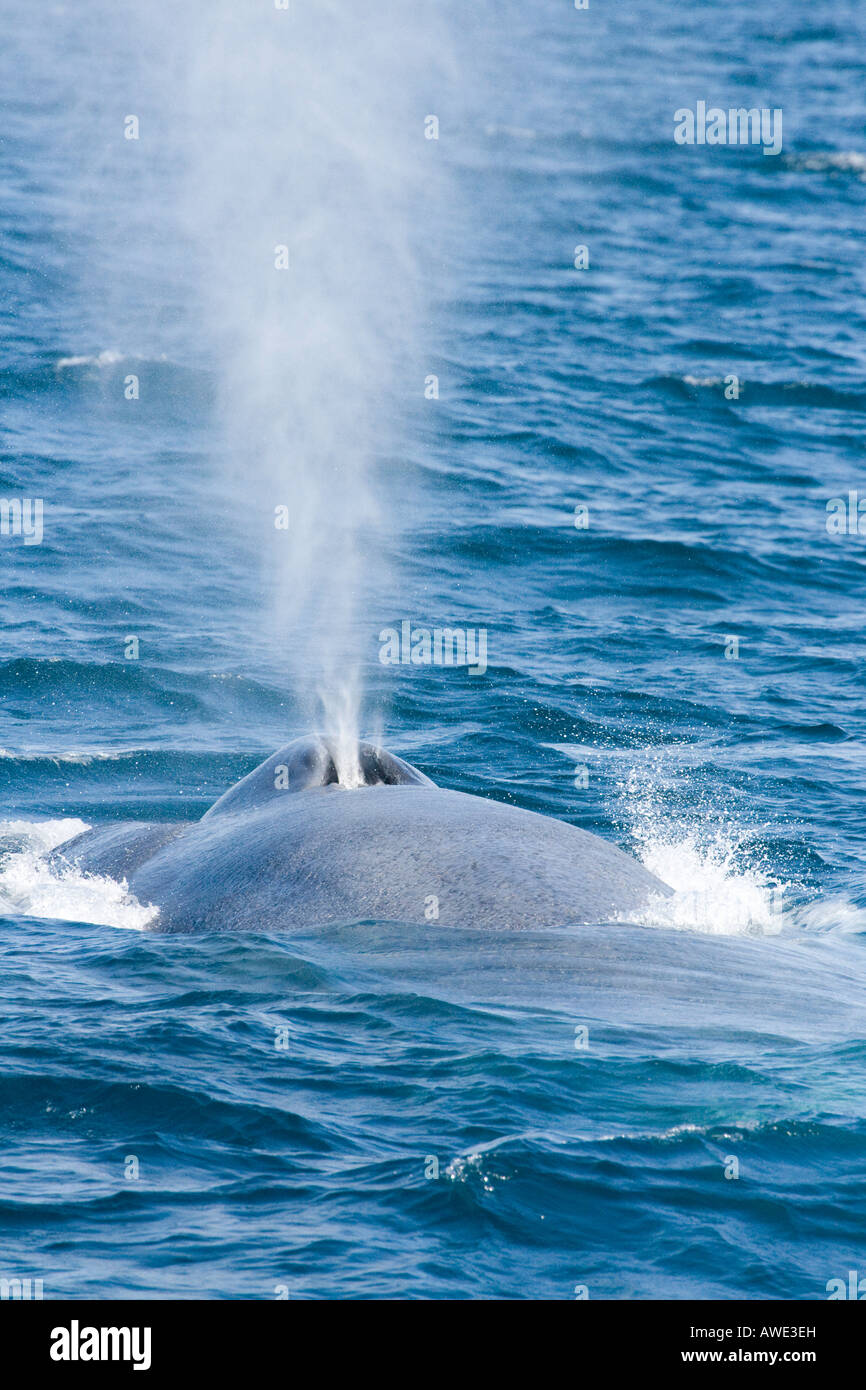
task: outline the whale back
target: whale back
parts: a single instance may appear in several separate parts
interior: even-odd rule
[[[432,786],[380,784],[351,791],[330,783],[243,812],[203,818],[132,874],[130,884],[139,900],[160,907],[156,930],[175,931],[257,929],[290,930],[316,925],[365,921],[436,922],[441,926],[547,927],[606,921],[641,909],[652,893],[669,891],[639,863],[612,844],[574,826],[506,804]]]
[[[504,803],[440,788],[409,764],[370,743],[355,748],[361,783],[341,784],[334,742],[316,736],[286,745],[227,791],[198,822],[157,826],[105,827],[91,831],[55,852],[84,871],[123,877],[138,900],[159,910],[151,929],[173,932],[208,930],[296,930],[318,925],[379,921],[519,929],[599,923],[639,914],[653,894],[667,895],[671,890],[616,846],[575,826]]]

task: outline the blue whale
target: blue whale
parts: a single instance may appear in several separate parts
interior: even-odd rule
[[[84,871],[126,881],[135,898],[158,909],[151,929],[179,933],[206,930],[283,930],[374,920],[462,927],[542,928],[628,920],[641,912],[653,894],[668,895],[671,890],[617,846],[564,822],[491,800],[441,788],[409,763],[367,742],[356,745],[361,785],[348,790],[340,784],[333,741],[316,735],[289,743],[226,792],[196,823],[115,823],[91,829],[55,850],[55,857]]]

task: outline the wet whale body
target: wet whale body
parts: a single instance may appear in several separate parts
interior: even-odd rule
[[[125,880],[138,900],[158,908],[152,929],[178,933],[202,930],[286,930],[370,920],[523,929],[623,921],[643,909],[651,896],[672,891],[616,845],[563,822],[499,802],[441,788],[407,762],[366,742],[356,746],[360,785],[349,790],[340,783],[333,743],[314,735],[285,746],[230,789],[196,822],[114,824],[91,829],[61,847],[54,856],[83,871]]]

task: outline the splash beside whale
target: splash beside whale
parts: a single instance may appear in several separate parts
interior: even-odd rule
[[[60,847],[54,857],[83,871],[125,880],[136,898],[159,909],[151,930],[182,933],[203,930],[292,930],[320,924],[378,921],[524,929],[622,921],[641,912],[653,894],[669,895],[670,889],[615,845],[563,822],[495,801],[440,788],[412,765],[367,742],[356,746],[360,786],[349,791],[339,783],[334,744],[314,735],[289,743],[230,789],[196,822],[112,824],[91,829]]]

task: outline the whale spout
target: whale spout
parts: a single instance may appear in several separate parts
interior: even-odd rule
[[[205,814],[205,819],[260,807],[287,792],[298,793],[317,789],[342,787],[338,771],[337,740],[328,736],[316,734],[297,739],[286,745],[228,790]],[[360,774],[360,787],[410,785],[431,787],[436,785],[415,767],[372,743],[360,740],[356,750],[356,766]]]

